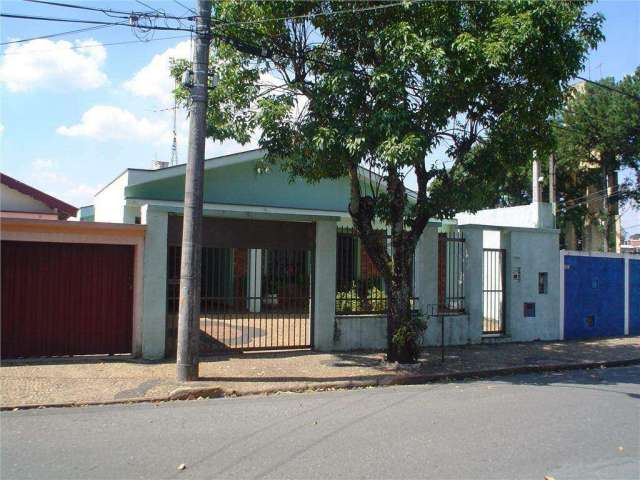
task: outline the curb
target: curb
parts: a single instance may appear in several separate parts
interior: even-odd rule
[[[164,397],[137,397],[133,398],[102,401],[78,402],[65,402],[0,406],[0,411],[8,411],[53,408],[96,406],[118,405],[148,403],[157,403],[181,400],[192,400],[208,398],[239,397],[243,396],[270,395],[281,393],[297,393],[357,389],[375,387],[416,385],[445,382],[454,380],[477,379],[523,374],[620,367],[640,364],[640,357],[631,359],[567,364],[529,365],[474,371],[464,371],[421,375],[411,374],[402,376],[386,377],[379,377],[373,380],[351,380],[324,383],[285,388],[276,387],[241,391],[229,390],[219,387],[180,387]]]

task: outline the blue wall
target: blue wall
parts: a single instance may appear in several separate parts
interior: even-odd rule
[[[624,259],[617,258],[577,256],[565,255],[564,260],[565,292],[564,317],[564,329],[565,339],[580,339],[605,336],[624,336]],[[593,316],[593,326],[588,326],[588,316]],[[639,280],[638,266],[636,264],[636,281]],[[636,311],[638,307],[638,301],[636,297]]]
[[[630,278],[629,293],[630,304],[629,315],[629,333],[632,335],[640,335],[640,260],[629,260],[629,274]]]

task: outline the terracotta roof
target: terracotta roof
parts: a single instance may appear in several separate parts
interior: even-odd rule
[[[77,212],[77,208],[41,191],[4,174],[0,173],[0,182],[8,187],[33,198],[43,203],[57,212],[60,219],[64,219],[75,216]]]

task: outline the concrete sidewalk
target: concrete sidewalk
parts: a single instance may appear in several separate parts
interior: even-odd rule
[[[449,379],[512,374],[530,371],[546,371],[640,363],[640,337],[619,338],[573,342],[544,342],[467,346],[447,349],[445,362],[441,364],[439,348],[426,349],[418,364],[407,366],[385,363],[383,353],[321,353],[302,351],[247,353],[230,356],[210,357],[202,360],[200,366],[201,381],[184,384],[175,381],[175,366],[172,362],[152,363],[117,357],[94,359],[81,357],[61,359],[5,361],[0,369],[0,405],[3,409],[34,405],[83,404],[207,397],[211,396],[261,394],[281,392],[420,383]]]

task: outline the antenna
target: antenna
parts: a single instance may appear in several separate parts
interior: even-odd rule
[[[176,127],[177,123],[177,100],[174,94],[173,120],[173,138],[170,159],[169,163],[171,167],[178,164],[177,139]]]

